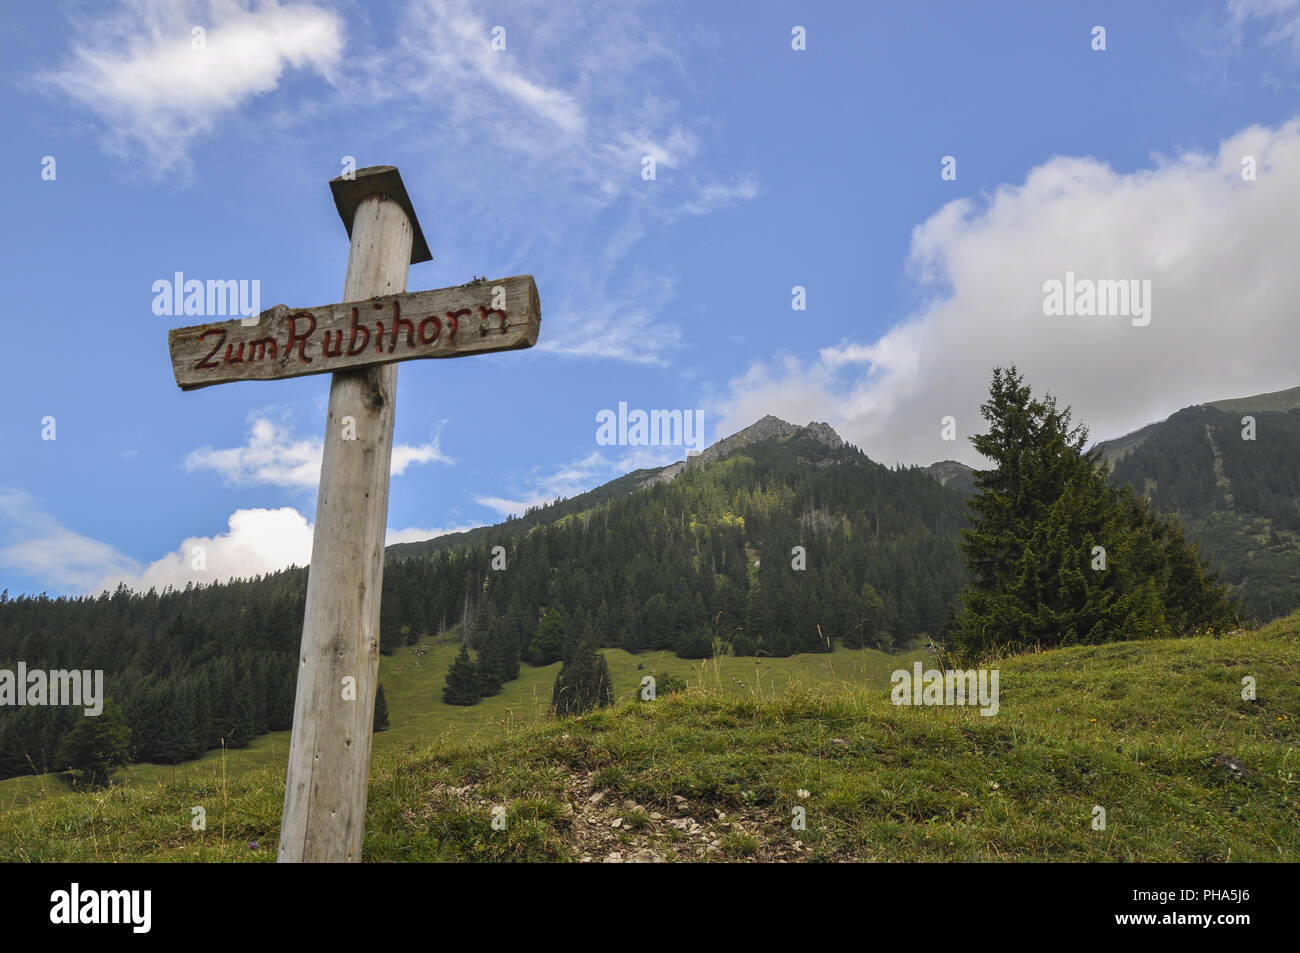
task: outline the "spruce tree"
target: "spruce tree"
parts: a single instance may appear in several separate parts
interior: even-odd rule
[[[542,617],[537,626],[535,635],[529,646],[528,659],[533,665],[544,666],[562,659],[566,620],[563,612],[557,609],[550,609]]]
[[[1001,651],[1180,634],[1195,626],[1222,623],[1229,609],[1221,588],[1173,528],[1152,516],[1135,495],[1110,488],[1098,451],[1084,452],[1088,429],[1072,425],[1070,409],[1058,410],[1052,396],[1037,400],[1014,367],[994,371],[989,400],[980,407],[990,431],[971,438],[976,449],[995,464],[992,469],[976,472],[970,529],[964,530],[962,543],[971,575],[958,612],[945,633],[946,647],[959,657],[974,659]]]
[[[476,704],[480,699],[479,676],[475,663],[471,658],[466,644],[462,644],[459,653],[447,672],[445,685],[442,693],[443,701],[449,704],[467,706]]]
[[[106,699],[101,714],[91,717],[83,717],[61,740],[58,746],[56,758],[59,764],[67,769],[76,781],[94,787],[106,785],[114,768],[130,761],[130,746],[131,732],[121,708],[111,699]]]
[[[556,678],[553,688],[552,706],[556,714],[561,716],[585,713],[594,709],[611,705],[613,700],[612,681],[606,660],[598,651],[594,631],[588,624],[573,643]]]

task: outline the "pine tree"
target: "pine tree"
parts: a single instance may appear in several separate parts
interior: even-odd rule
[[[445,703],[466,706],[476,704],[481,698],[478,672],[466,645],[462,644],[459,652],[448,671],[442,696]]]
[[[389,711],[382,682],[377,689],[374,708],[373,731],[377,732],[385,730],[389,727]]]
[[[1014,367],[994,371],[989,400],[980,408],[990,432],[971,438],[976,450],[996,464],[992,470],[976,471],[976,493],[968,503],[973,512],[962,542],[972,578],[963,593],[962,607],[945,633],[947,647],[958,656],[973,659],[1000,651],[1148,637],[1172,633],[1170,612],[1178,629],[1219,621],[1228,606],[1221,590],[1178,534],[1148,514],[1133,495],[1110,488],[1097,451],[1085,452],[1086,427],[1072,426],[1070,409],[1057,410],[1054,398],[1035,399]]]
[[[689,629],[678,638],[674,647],[674,651],[677,656],[684,659],[704,659],[711,658],[714,654],[713,631],[706,621]]]
[[[536,633],[529,646],[528,659],[533,665],[544,666],[563,658],[563,644],[566,620],[563,612],[557,609],[551,609],[546,612],[537,625]]]
[[[98,716],[82,718],[60,741],[56,756],[58,763],[66,768],[75,780],[93,787],[106,785],[114,768],[130,761],[130,729],[121,708],[109,698]]]
[[[594,631],[590,626],[585,626],[581,634],[573,644],[557,676],[553,687],[552,706],[556,714],[561,716],[585,713],[594,709],[611,705],[613,700],[612,681],[606,660],[596,649],[597,643]]]

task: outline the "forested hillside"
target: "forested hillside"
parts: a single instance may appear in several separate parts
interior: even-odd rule
[[[296,674],[295,658],[301,633],[307,570],[292,569],[263,578],[179,591],[132,593],[124,588],[95,598],[8,597],[0,593],[0,667],[12,668],[20,659],[31,669],[104,670],[105,694],[125,709],[137,760],[174,764],[222,743],[239,748],[259,733],[291,727]],[[0,707],[0,777],[56,770],[55,751],[60,737],[82,719],[82,709],[70,706]]]
[[[1112,470],[1111,483],[1131,486],[1149,499],[1158,513],[1178,516],[1187,539],[1195,543],[1223,579],[1248,620],[1268,621],[1300,608],[1300,388],[1194,406],[1131,433],[1096,445]],[[971,468],[947,460],[925,468],[948,486],[968,493],[973,490]],[[1247,415],[1255,419],[1252,433],[1242,421]]]
[[[794,433],[746,443],[730,455],[679,468],[671,480],[643,485],[656,471],[630,475],[585,495],[585,508],[565,500],[499,526],[473,531],[472,542],[440,547],[404,547],[389,555],[382,600],[381,649],[386,652],[423,634],[458,629],[467,635],[484,611],[497,621],[493,629],[528,659],[544,610],[574,627],[590,627],[598,644],[631,650],[666,649],[697,659],[724,648],[739,654],[776,655],[827,650],[833,642],[884,647],[936,634],[966,575],[956,540],[967,516],[962,494],[919,469],[885,469],[825,429],[785,427]],[[290,727],[307,570],[293,569],[252,580],[162,593],[127,592],[82,599],[0,598],[0,667],[24,660],[30,668],[104,669],[107,694],[121,705],[130,724],[136,760],[179,762],[221,742],[236,748],[263,731]],[[54,769],[57,742],[77,716],[77,708],[0,708],[0,776]],[[504,547],[504,569],[492,569],[495,546]]]
[[[1179,515],[1188,536],[1207,555],[1248,615],[1266,621],[1300,607],[1300,411],[1253,411],[1254,433],[1245,430],[1242,412],[1199,406],[1177,412],[1114,462],[1112,481],[1128,484],[1148,496],[1158,510]]]

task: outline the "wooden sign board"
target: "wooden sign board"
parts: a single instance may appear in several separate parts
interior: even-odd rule
[[[262,312],[255,326],[233,320],[170,330],[169,345],[175,380],[184,391],[241,380],[271,380],[333,372],[416,359],[454,357],[533,347],[538,338],[541,318],[538,293],[532,276],[525,275],[495,280],[482,280],[438,290],[399,294],[296,310],[281,304]]]

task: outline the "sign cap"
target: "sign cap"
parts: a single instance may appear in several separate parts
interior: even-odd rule
[[[412,229],[411,265],[432,260],[432,256],[399,172],[395,166],[382,165],[357,169],[351,176],[341,176],[331,180],[329,184],[340,216],[350,239],[356,210],[364,199],[372,195],[383,195],[399,204],[409,219]]]

